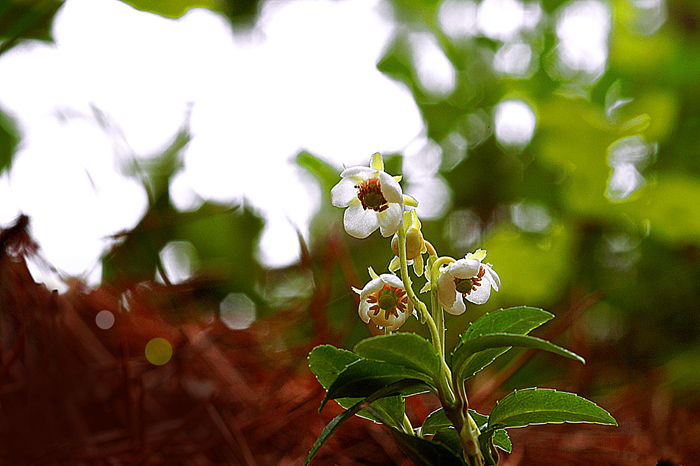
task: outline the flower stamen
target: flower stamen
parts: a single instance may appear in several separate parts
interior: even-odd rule
[[[388,209],[389,205],[381,190],[381,184],[379,178],[371,178],[358,185],[355,186],[358,190],[357,196],[365,210],[371,209],[377,212],[381,212]]]
[[[399,288],[393,287],[385,284],[383,288],[377,292],[372,294],[366,298],[367,303],[370,304],[369,310],[376,316],[380,311],[384,311],[385,319],[389,319],[390,315],[398,318],[400,313],[405,313],[408,303],[408,298],[405,291]]]

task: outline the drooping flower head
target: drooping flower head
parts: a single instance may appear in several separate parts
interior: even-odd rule
[[[378,327],[393,331],[399,328],[413,312],[413,305],[407,296],[403,282],[393,274],[382,274],[374,278],[360,290],[353,288],[360,296],[360,301],[358,312],[362,320],[366,323],[371,322]]]
[[[466,309],[464,299],[475,304],[483,304],[489,299],[492,288],[498,291],[500,287],[500,279],[490,264],[481,263],[486,256],[486,251],[478,250],[474,253],[467,254],[464,258],[451,263],[442,270],[438,278],[438,300],[446,312],[457,315],[463,313]]]
[[[334,206],[347,209],[344,215],[344,227],[351,236],[362,239],[367,237],[378,228],[383,236],[387,237],[393,235],[399,228],[403,219],[404,205],[405,199],[415,204],[414,199],[403,195],[398,179],[385,173],[382,159],[380,153],[375,153],[372,157],[369,167],[357,166],[345,169],[340,175],[342,179],[331,191],[331,201]]]

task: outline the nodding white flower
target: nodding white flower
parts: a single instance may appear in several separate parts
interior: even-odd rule
[[[384,172],[382,159],[380,153],[375,153],[372,157],[369,167],[357,166],[345,169],[340,175],[342,180],[331,189],[331,201],[334,206],[343,208],[347,207],[344,216],[344,227],[351,236],[362,239],[367,237],[378,228],[383,236],[388,237],[397,232],[403,219],[404,201],[411,205],[416,204],[414,200],[408,196],[404,196],[399,183],[400,177],[393,177]]]
[[[438,300],[447,313],[457,315],[462,314],[466,309],[464,299],[475,304],[483,304],[489,299],[492,288],[498,291],[500,287],[500,279],[497,273],[492,269],[491,265],[482,263],[486,255],[486,251],[478,250],[474,253],[467,254],[464,258],[451,263],[442,271],[438,278]]]
[[[378,327],[393,331],[399,328],[413,312],[413,305],[407,296],[403,282],[393,274],[381,274],[366,284],[362,290],[352,289],[360,295],[360,302],[358,310],[361,319],[366,323],[371,322]]]

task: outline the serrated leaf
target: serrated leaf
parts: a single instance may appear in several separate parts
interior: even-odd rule
[[[606,411],[591,401],[572,393],[558,391],[551,389],[533,389],[517,390],[508,395],[496,404],[489,417],[488,430],[503,428],[522,427],[535,424],[558,423],[594,423],[608,425],[617,425],[615,419]]]
[[[463,344],[480,336],[492,333],[526,334],[552,319],[555,315],[538,308],[523,306],[501,309],[494,312],[485,314],[471,324],[461,336],[459,341],[452,353],[454,355]],[[465,378],[470,377],[488,365],[511,348],[494,348],[473,356],[465,370]]]
[[[365,358],[383,361],[391,364],[400,365],[412,370],[422,373],[436,381],[439,376],[440,368],[440,359],[432,344],[422,337],[411,333],[398,333],[394,334],[378,336],[360,341],[354,348],[354,352]]]
[[[456,381],[461,382],[471,376],[493,361],[496,357],[514,346],[519,347],[531,348],[543,350],[585,363],[582,357],[566,349],[545,340],[527,335],[500,333],[495,333],[482,336],[464,343],[453,356],[452,360]],[[488,360],[484,357],[477,357],[480,352],[487,352],[491,353]],[[500,350],[505,347],[505,351],[497,352],[492,350]]]
[[[475,321],[471,323],[462,335],[456,347],[454,348],[453,353],[457,351],[461,345],[470,340],[477,338],[482,335],[493,333],[499,333],[526,334],[555,317],[553,314],[542,309],[524,306],[510,308],[500,309],[491,313],[486,313]]]
[[[509,453],[512,451],[512,444],[508,435],[505,429],[498,429],[493,434],[493,444],[498,447]],[[481,432],[485,432],[487,429],[488,421],[488,417],[475,411],[476,410],[469,409],[469,413]]]
[[[312,350],[308,358],[309,366],[321,385],[326,389],[334,382],[340,372],[348,365],[360,359],[355,353],[329,345],[321,345]],[[405,411],[405,403],[403,398],[399,396],[392,396],[377,400],[372,405],[386,417],[392,421],[394,425],[401,425]],[[349,409],[363,398],[340,398],[335,400],[344,409]],[[360,417],[379,423],[378,419],[366,410],[360,410],[356,414]]]
[[[360,411],[363,405],[369,405],[371,410],[372,403],[390,395],[395,392],[405,390],[412,382],[404,379],[396,383],[386,386],[367,397],[357,402],[353,406],[334,418],[323,430],[312,447],[305,461],[304,466],[308,465],[312,459],[321,447],[339,427],[344,422]]]
[[[492,440],[494,445],[499,448],[508,453],[512,453],[512,443],[506,430],[504,429],[497,429],[494,433],[493,439]]]
[[[327,390],[336,378],[338,374],[350,364],[360,359],[360,356],[350,351],[329,345],[322,345],[314,348],[310,353],[308,357],[309,366],[312,371],[321,385]]]
[[[322,402],[321,410],[328,400],[347,397],[366,397],[387,386],[403,380],[412,381],[401,394],[410,395],[425,392],[432,388],[434,391],[431,378],[425,374],[407,368],[403,366],[395,365],[379,361],[364,359],[360,359],[349,365],[339,373],[336,379],[328,388],[326,396]]]

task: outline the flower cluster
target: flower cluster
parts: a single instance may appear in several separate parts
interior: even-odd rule
[[[430,265],[438,260],[437,254],[431,244],[423,238],[421,224],[413,208],[417,206],[417,201],[403,193],[399,183],[401,178],[386,174],[380,153],[375,153],[371,159],[369,167],[359,166],[347,168],[340,173],[341,181],[331,189],[331,203],[337,207],[346,208],[343,221],[346,230],[352,237],[364,239],[378,229],[384,237],[393,236],[391,246],[395,255],[388,268],[391,273],[378,275],[370,269],[371,280],[361,290],[352,288],[360,295],[359,314],[365,323],[371,323],[390,332],[399,328],[414,311],[414,306],[421,304],[410,290],[410,283],[405,266],[412,264],[416,276],[424,275],[429,280],[423,290],[435,290],[441,310],[456,315],[461,314],[467,309],[464,300],[476,304],[483,304],[489,299],[492,288],[498,292],[500,285],[500,278],[491,265],[483,262],[487,252],[481,250],[468,254],[462,259],[442,258],[433,284],[433,275],[429,276]],[[427,253],[431,258],[425,267],[423,255]],[[402,271],[403,281],[393,274]]]

